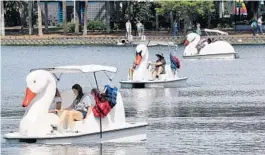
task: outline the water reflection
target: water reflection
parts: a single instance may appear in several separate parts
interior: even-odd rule
[[[123,144],[121,145],[117,144],[115,145],[111,143],[100,143],[102,144],[89,145],[85,144],[73,145],[49,145],[33,144],[29,144],[9,145],[5,151],[2,151],[2,154],[9,154],[30,155],[60,155],[99,155],[106,154],[121,155],[125,155],[126,151],[130,151],[132,153],[143,153],[147,151],[144,145],[142,146],[136,143],[137,144],[131,143],[133,144]],[[138,150],[132,149],[132,147],[134,147],[138,148]]]
[[[181,59],[181,66],[180,75],[188,77],[187,86],[183,88],[155,89],[120,89],[123,99],[127,121],[145,121],[149,123],[147,130],[147,140],[143,143],[104,143],[102,146],[81,144],[75,145],[29,145],[25,144],[16,146],[2,142],[2,154],[99,154],[175,154],[227,154],[231,155],[246,154],[264,154],[265,150],[265,129],[265,84],[264,45],[262,46],[234,46],[240,55],[240,59],[228,61],[224,60],[185,60]],[[17,131],[19,122],[24,111],[21,107],[21,102],[23,98],[25,89],[25,79],[26,75],[31,68],[56,66],[61,65],[105,64],[118,67],[118,71],[112,84],[119,87],[119,81],[126,79],[128,70],[131,65],[134,50],[127,47],[116,48],[112,47],[90,47],[84,46],[48,47],[2,47],[2,72],[1,77],[3,82],[2,87],[1,123],[2,135],[11,131]],[[63,77],[60,83],[60,88],[71,88],[72,84],[77,82],[83,85],[90,85],[86,78],[75,75]],[[183,47],[180,47],[176,54],[178,56],[182,55]],[[103,82],[107,79],[99,74],[98,80]],[[155,60],[155,54],[150,54],[150,59]],[[167,51],[167,48],[162,48],[158,51]],[[156,49],[150,49],[150,52],[154,53]]]

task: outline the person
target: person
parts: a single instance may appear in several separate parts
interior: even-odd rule
[[[165,72],[165,68],[166,62],[162,53],[160,54],[156,54],[158,60],[154,63],[150,63],[150,65],[154,65],[155,67],[155,69],[152,73],[152,79],[149,80],[151,81],[155,80],[154,79],[159,77],[161,75],[159,74],[164,74]]]
[[[196,33],[199,35],[201,35],[200,23],[197,23],[196,28],[197,26]]]
[[[251,24],[251,25],[253,36],[256,36],[257,26],[257,22],[256,18],[253,18]]]
[[[49,113],[56,113],[61,110],[61,102],[62,102],[60,93],[57,87],[56,90],[55,96],[51,105],[49,109]]]
[[[131,27],[132,29],[130,20],[128,20],[125,25],[126,27],[126,35],[128,39],[131,35]]]
[[[66,129],[72,131],[73,127],[73,122],[75,121],[79,121],[85,119],[91,111],[91,105],[92,101],[88,95],[84,94],[82,88],[79,84],[76,84],[72,86],[72,89],[76,97],[73,102],[71,106],[63,110],[61,114],[59,119],[60,127],[61,129],[67,115],[68,128]]]
[[[142,33],[141,35],[142,25],[140,21],[137,21],[136,27],[137,27],[138,36],[141,37]]]
[[[175,20],[173,24],[173,34],[171,35],[176,36],[178,32],[178,24],[176,20]]]
[[[257,23],[258,27],[258,31],[262,34],[264,34],[262,28],[262,17],[261,15],[258,19]]]

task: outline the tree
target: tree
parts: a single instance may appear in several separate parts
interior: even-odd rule
[[[44,11],[45,9],[45,31],[47,34],[48,30],[48,2],[45,2]]]
[[[42,28],[42,16],[40,4],[40,0],[37,1],[38,13],[38,35],[41,36],[43,35]]]
[[[110,33],[110,2],[108,1],[105,2],[106,14],[106,23],[105,24],[107,29],[107,33]]]
[[[169,11],[173,11],[174,14],[178,14],[184,21],[184,31],[185,33],[187,28],[192,28],[193,22],[194,21],[196,20],[198,16],[206,16],[213,13],[215,10],[213,0],[207,1],[199,0],[197,1],[168,1],[166,2],[164,1],[156,3],[160,5],[160,7],[156,8],[156,10],[159,14],[163,14],[161,15],[171,12]],[[208,18],[210,17],[209,15]]]
[[[79,4],[81,4],[77,1],[73,1],[75,2],[75,11],[74,9],[75,13],[75,18],[74,16],[75,20],[75,33],[79,33],[79,29],[80,19],[80,13],[78,12],[80,12],[79,8],[80,10]]]
[[[33,30],[32,29],[32,4],[33,2],[32,1],[28,1],[28,23],[29,31],[29,35],[32,35]]]
[[[127,2],[125,6],[124,7],[124,19],[121,20],[126,21],[129,19],[132,20],[138,20],[142,22],[144,24],[145,28],[148,27],[152,27],[156,25],[151,22],[155,20],[155,12],[154,8],[153,3],[147,2]]]
[[[87,20],[88,16],[87,18],[88,12],[88,2],[89,1],[85,0],[85,4],[84,17],[84,22],[83,35],[87,35]]]
[[[1,17],[0,23],[1,21],[1,31],[0,29],[1,36],[5,36],[5,30],[4,17],[4,8],[3,1],[1,1],[1,15],[0,19]]]
[[[25,5],[26,7],[26,2],[24,1],[3,1],[3,5],[5,10],[5,15],[4,13],[6,25],[9,26],[17,26],[21,24],[21,19],[20,15],[21,15],[20,13],[23,9]]]
[[[66,1],[62,1],[63,11],[63,31],[66,36],[67,33],[67,25],[66,12]]]

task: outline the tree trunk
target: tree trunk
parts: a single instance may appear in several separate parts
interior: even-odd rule
[[[79,33],[79,22],[80,24],[79,16],[80,12],[79,14],[80,10],[79,3],[78,1],[75,1],[76,4],[75,7],[76,5],[75,10],[75,33]]]
[[[127,9],[128,7],[128,19],[126,19],[126,21],[131,19],[132,13],[131,7],[132,3],[129,1],[126,3],[128,4]]]
[[[156,29],[158,32],[159,28],[159,16],[157,12],[156,14]]]
[[[107,33],[110,33],[110,3],[108,0],[106,3],[105,1],[106,11],[106,21]]]
[[[184,30],[183,34],[186,35],[187,34],[187,30],[190,30],[192,27],[192,17],[189,16],[187,12],[186,14],[182,14],[184,15],[184,27],[183,32]]]
[[[45,2],[45,9],[44,7],[45,11],[45,32],[48,33],[48,2]]]
[[[28,0],[28,18],[29,16],[28,23],[29,31],[29,35],[32,35],[33,30],[32,27],[32,3],[34,3],[30,0],[29,2]]]
[[[84,15],[84,22],[83,35],[87,35],[87,20],[88,16],[87,18],[88,12],[88,2],[89,1],[85,0],[85,4]]]
[[[1,21],[0,19],[1,25],[1,31],[0,29],[1,36],[5,36],[5,30],[4,17],[4,8],[3,1],[1,1]]]
[[[42,28],[42,16],[40,4],[40,0],[37,1],[38,15],[38,35],[41,36],[43,35]]]
[[[173,28],[172,30],[173,26],[173,13],[174,12],[170,11],[170,31],[172,34],[173,30],[172,32]]]
[[[63,11],[63,30],[65,36],[67,33],[67,25],[66,12],[66,1],[62,1]]]
[[[212,13],[208,12],[208,18],[207,22],[208,28],[211,28],[211,14]]]

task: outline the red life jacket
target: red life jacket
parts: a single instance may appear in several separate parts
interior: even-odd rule
[[[180,62],[179,58],[178,58],[175,56],[173,56],[174,61],[177,63],[177,68],[179,69],[181,65],[180,66]]]
[[[111,111],[111,107],[109,102],[100,96],[100,93],[96,93],[98,94],[94,94],[94,97],[96,104],[97,105],[93,106],[92,111],[95,117],[99,117],[103,118]]]

